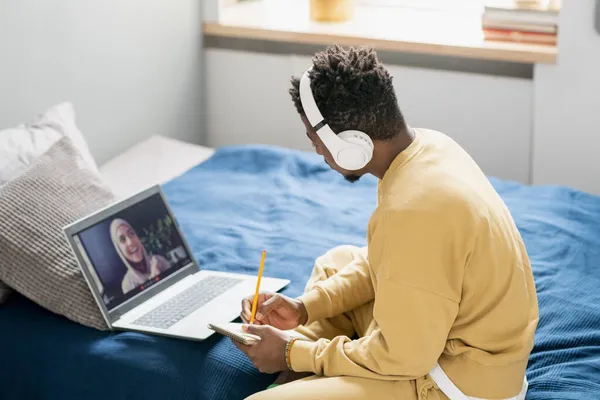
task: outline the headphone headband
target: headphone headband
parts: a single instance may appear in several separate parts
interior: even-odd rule
[[[334,133],[326,122],[319,109],[314,98],[310,84],[311,82],[308,74],[311,69],[308,69],[303,75],[300,81],[300,96],[304,112],[310,124],[315,130],[319,137],[332,154],[334,154],[335,149],[343,145],[338,141],[342,141]]]
[[[306,116],[311,125],[314,129],[318,131],[325,123],[324,118],[319,110],[313,95],[312,90],[310,85],[311,81],[310,82],[309,72],[313,68],[309,68],[303,75],[300,81],[300,95],[303,109]]]
[[[336,163],[342,168],[348,170],[357,170],[363,168],[370,160],[372,156],[373,144],[369,136],[362,132],[353,130],[340,132],[337,136],[326,122],[317,105],[313,95],[309,73],[312,68],[309,68],[301,77],[299,86],[300,98],[305,115],[311,125],[323,143],[328,149],[332,155]]]

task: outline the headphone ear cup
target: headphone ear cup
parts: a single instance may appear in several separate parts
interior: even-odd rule
[[[343,140],[344,144],[336,156],[336,163],[342,168],[348,170],[358,170],[366,166],[372,158],[373,148],[373,144],[371,138],[363,132],[352,130],[341,132],[337,135],[339,139]]]

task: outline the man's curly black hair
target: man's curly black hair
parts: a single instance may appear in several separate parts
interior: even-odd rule
[[[343,48],[335,44],[314,55],[312,70],[309,74],[314,98],[321,113],[333,131],[337,133],[344,130],[353,129],[365,132],[374,140],[387,140],[407,128],[400,110],[390,74],[378,59],[377,54],[372,47]],[[292,77],[292,87],[289,92],[298,112],[304,116],[299,90],[300,77]]]

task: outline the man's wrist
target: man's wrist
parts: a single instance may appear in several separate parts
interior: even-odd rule
[[[285,349],[285,360],[287,367],[290,371],[293,371],[291,363],[291,350],[293,345],[295,341],[299,339],[300,338],[295,337],[294,338],[290,338],[287,343]]]
[[[299,308],[299,315],[298,324],[300,325],[304,325],[307,323],[308,319],[308,313],[306,307],[302,301],[298,299],[295,300],[297,301]]]

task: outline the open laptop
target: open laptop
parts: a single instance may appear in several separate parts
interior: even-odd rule
[[[203,270],[196,262],[160,187],[157,185],[102,209],[64,228],[64,233],[76,257],[94,297],[109,327],[114,330],[136,331],[195,340],[202,340],[214,333],[206,325],[230,322],[240,315],[242,298],[255,293],[257,275],[245,275]],[[275,292],[289,284],[289,280],[262,277],[260,290]],[[257,251],[256,271],[260,252]]]

